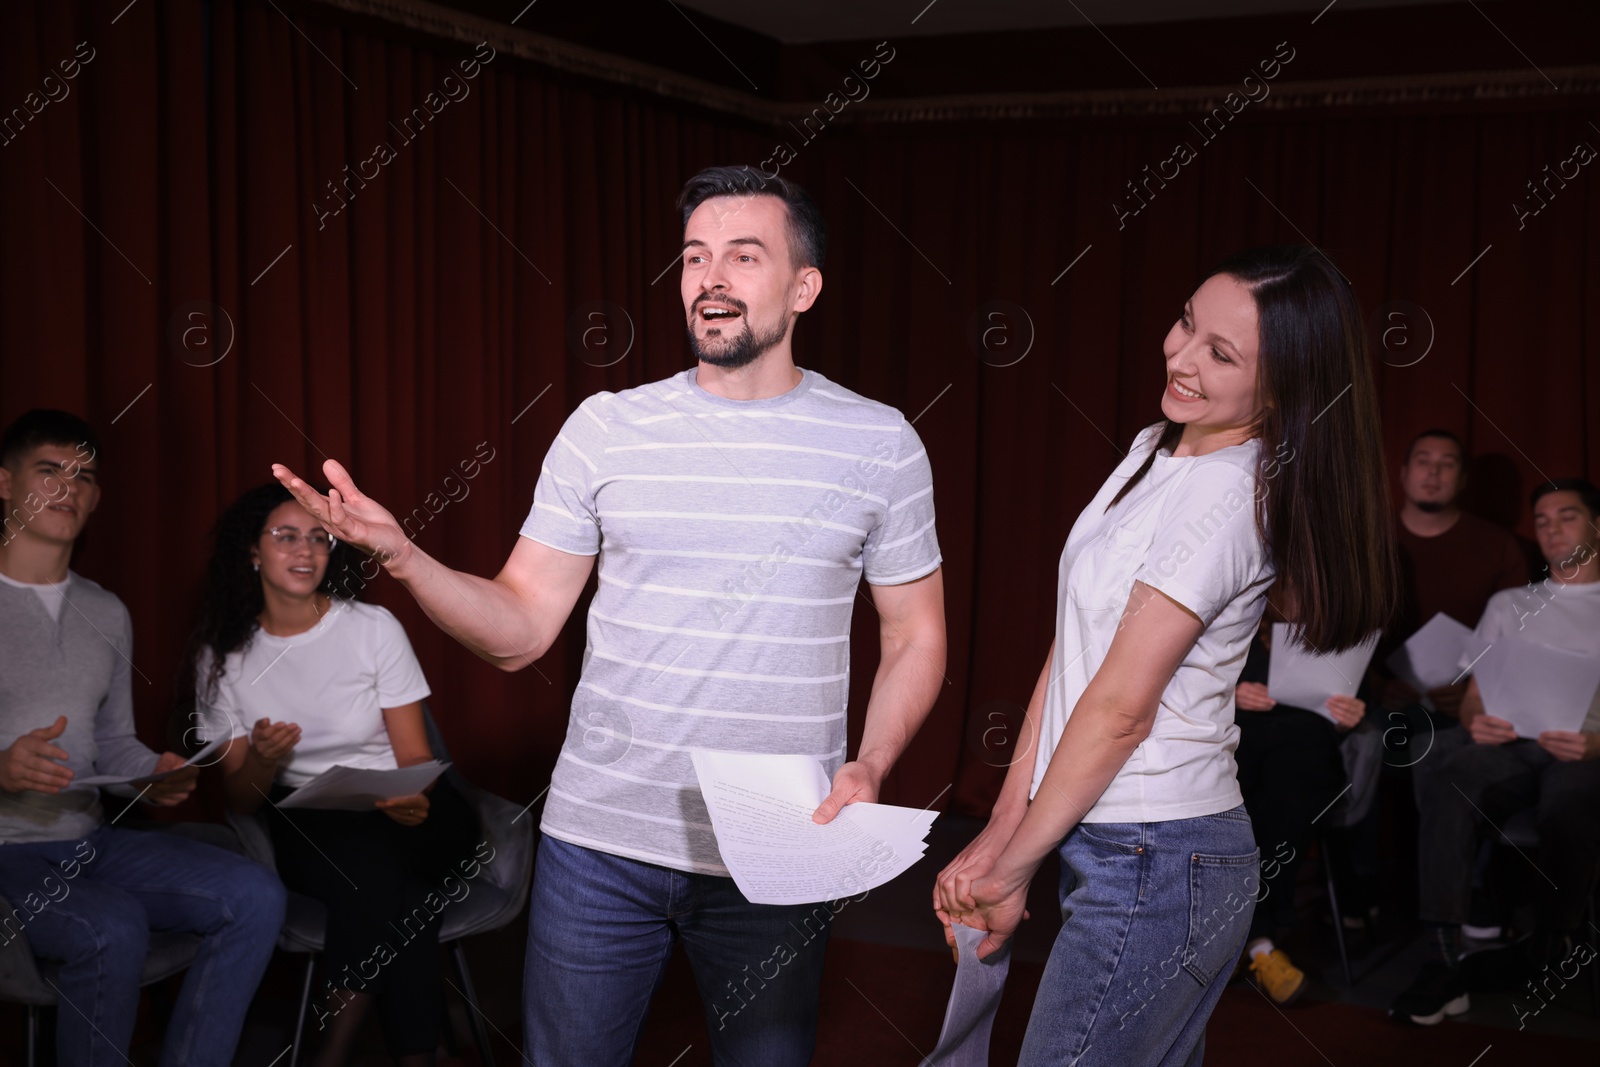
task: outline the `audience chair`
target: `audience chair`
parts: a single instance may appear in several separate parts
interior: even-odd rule
[[[1369,718],[1346,735],[1340,743],[1341,754],[1350,783],[1348,790],[1316,821],[1317,840],[1333,922],[1333,928],[1345,984],[1349,988],[1355,984],[1350,962],[1334,867],[1330,853],[1331,831],[1354,826],[1367,816],[1376,798],[1383,751],[1383,733],[1378,724]]]
[[[496,852],[493,861],[484,865],[469,895],[442,912],[439,942],[450,951],[481,1061],[487,1067],[495,1067],[489,1033],[470,974],[463,943],[465,938],[499,929],[511,922],[525,905],[531,882],[534,844],[532,819],[523,808],[470,784],[452,767],[445,775],[477,812],[483,836]],[[327,915],[323,903],[290,890],[285,921],[277,946],[284,951],[306,955],[289,1067],[299,1066],[306,1021],[314,991],[313,981],[317,957],[324,949]],[[265,806],[247,817],[228,812],[228,820],[248,856],[276,871],[267,819],[274,816]],[[426,703],[423,716],[434,757],[447,762],[450,757]]]

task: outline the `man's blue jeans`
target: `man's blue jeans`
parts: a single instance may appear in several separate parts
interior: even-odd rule
[[[1099,1065],[1198,1065],[1202,1058],[1205,1026],[1243,948],[1259,889],[1258,852],[1244,807],[1209,816],[1152,823],[1081,823],[1060,844],[1062,926],[1041,980],[1019,1062],[1022,1067],[1095,1067]]]
[[[714,1062],[720,1067],[806,1067],[814,1047],[824,950],[833,915],[844,902],[791,906],[756,905],[746,900],[730,878],[683,872],[583,848],[546,836],[540,842],[531,903],[524,987],[526,1044],[534,1067],[628,1067],[650,1003],[677,939],[681,937],[705,1008]]]
[[[286,893],[277,877],[264,867],[233,853],[174,835],[101,827],[83,839],[0,845],[0,891],[18,915],[18,927],[0,930],[0,941],[24,934],[36,957],[58,962],[58,1061],[65,1067],[123,1066],[134,1027],[150,931],[184,931],[203,935],[202,944],[186,975],[162,1046],[162,1067],[224,1067],[231,1062],[247,1009],[272,952],[283,919]]]

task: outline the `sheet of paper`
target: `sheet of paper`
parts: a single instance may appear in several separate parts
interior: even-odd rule
[[[1462,674],[1461,659],[1473,630],[1440,611],[1436,614],[1387,659],[1387,664],[1396,675],[1407,682],[1420,693],[1454,683]]]
[[[821,763],[809,756],[735,753],[699,750],[692,756],[723,861],[742,892],[753,903],[786,904],[821,902],[858,894],[887,882],[914,864],[926,852],[925,838],[937,813],[895,806],[860,803],[848,805],[827,825],[814,824],[811,815],[832,788]]]
[[[1008,973],[1013,938],[983,961],[977,958],[976,949],[986,935],[983,931],[952,923],[958,950],[957,970],[938,1044],[933,1052],[922,1062],[922,1067],[988,1067],[991,1032]]]
[[[354,768],[337,765],[323,772],[279,802],[277,806],[284,809],[297,808],[362,811],[371,810],[377,801],[418,794],[451,765],[432,760],[397,769]]]
[[[1548,647],[1521,638],[1505,637],[1496,640],[1478,659],[1473,669],[1487,713],[1512,723],[1520,737],[1535,738],[1545,730],[1577,731],[1581,728],[1600,683],[1600,659]]]
[[[1294,635],[1294,629],[1287,623],[1274,623],[1269,667],[1268,691],[1271,698],[1279,703],[1314,711],[1331,719],[1327,706],[1327,699],[1333,694],[1354,695],[1364,674],[1378,640],[1378,634],[1373,634],[1359,646],[1341,653],[1317,655],[1305,648]]]
[[[73,786],[106,786],[160,781],[185,768],[201,762],[204,757],[211,756],[218,748],[226,745],[232,738],[216,740],[208,744],[178,767],[160,774],[137,776],[125,776],[101,775],[74,779]]]

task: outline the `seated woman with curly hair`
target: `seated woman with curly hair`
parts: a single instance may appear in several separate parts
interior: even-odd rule
[[[340,544],[276,482],[245,492],[219,519],[199,618],[191,636],[183,679],[192,680],[194,715],[206,737],[236,737],[221,761],[231,810],[249,814],[271,803],[269,827],[284,884],[327,904],[325,1003],[315,1009],[324,1038],[316,1063],[321,1067],[348,1063],[363,1019],[374,1004],[390,1055],[405,1067],[432,1064],[439,1033],[442,997],[438,960],[438,914],[422,904],[476,841],[477,817],[443,777],[422,794],[377,802],[373,811],[278,809],[274,803],[332,766],[393,769],[432,759],[421,706],[430,691],[403,629],[389,610],[354,599],[363,585],[354,551]]]

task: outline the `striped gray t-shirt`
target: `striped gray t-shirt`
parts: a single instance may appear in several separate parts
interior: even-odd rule
[[[570,416],[548,452],[522,535],[568,553],[598,555],[599,584],[589,612],[583,670],[544,812],[543,831],[562,841],[677,869],[726,875],[689,754],[697,748],[816,756],[833,774],[845,756],[850,621],[861,576],[877,586],[905,583],[931,573],[940,563],[927,452],[903,414],[805,370],[800,385],[780,396],[754,401],[732,401],[704,391],[693,368],[664,381],[590,397]]]

